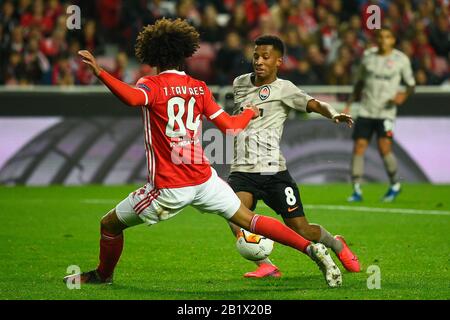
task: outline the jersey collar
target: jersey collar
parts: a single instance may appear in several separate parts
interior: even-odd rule
[[[161,74],[168,73],[172,73],[180,75],[185,75],[187,74],[183,71],[180,71],[172,69],[170,70],[166,70],[162,72],[159,73]]]
[[[273,82],[259,86],[256,86],[254,81],[256,76],[254,72],[252,72],[251,74],[250,72],[250,76],[249,79],[252,86],[258,88],[273,84],[279,80],[278,76]]]

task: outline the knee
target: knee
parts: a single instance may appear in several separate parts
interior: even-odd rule
[[[115,209],[113,209],[104,216],[102,218],[100,221],[100,226],[101,230],[114,235],[121,233],[123,229],[117,222],[116,213],[115,214]]]
[[[239,208],[236,212],[228,221],[234,224],[239,230],[239,227],[243,228],[250,231],[251,225],[252,220],[255,214],[254,212],[253,212],[241,203]],[[235,228],[234,230],[231,224],[229,225],[234,233]]]
[[[359,142],[355,143],[354,150],[354,154],[357,155],[364,155],[365,151],[367,147],[368,146],[364,143],[357,143]]]
[[[380,139],[378,142],[378,149],[381,156],[383,157],[391,153],[392,149],[392,144],[390,140],[384,139]]]
[[[308,239],[309,235],[309,227],[310,227],[308,223],[304,223],[304,222],[301,223],[297,221],[289,219],[285,219],[286,225],[297,233],[304,237]]]
[[[388,147],[379,147],[379,154],[383,157],[387,156],[390,152],[391,154],[391,149]]]
[[[100,221],[100,226],[102,230],[108,230],[110,226],[109,220],[107,215],[105,215],[105,217],[104,215]]]

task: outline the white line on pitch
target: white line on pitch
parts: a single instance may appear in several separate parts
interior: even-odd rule
[[[450,211],[430,210],[409,209],[403,208],[385,208],[373,207],[355,206],[333,205],[305,205],[304,207],[308,209],[330,210],[351,211],[377,212],[386,213],[416,214],[439,215],[450,215]]]
[[[118,203],[122,200],[120,199],[85,199],[81,201],[82,203],[93,204],[109,204]]]
[[[370,212],[393,213],[408,214],[443,215],[450,215],[450,211],[432,210],[406,209],[408,208],[388,208],[372,207],[356,206],[334,205],[303,205],[307,209],[313,209],[335,211],[351,211]],[[89,204],[110,204],[119,203],[121,199],[85,199],[81,202]],[[264,203],[261,202],[257,205],[267,207]]]

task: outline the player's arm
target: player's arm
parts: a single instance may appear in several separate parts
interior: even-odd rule
[[[409,59],[405,57],[403,61],[403,66],[400,70],[403,81],[406,83],[406,91],[404,92],[397,92],[397,93],[393,99],[389,101],[397,106],[399,106],[405,103],[406,99],[408,99],[408,97],[414,93],[414,91],[416,83],[412,69],[411,65],[411,61],[409,61]]]
[[[405,103],[409,96],[413,94],[415,90],[415,87],[413,86],[407,86],[405,92],[397,92],[396,96],[391,100],[389,101],[391,102],[397,106],[399,106]]]
[[[77,53],[84,59],[82,61],[90,66],[93,72],[121,101],[130,106],[142,106],[148,104],[148,97],[146,92],[142,89],[133,87],[117,79],[101,68],[98,64],[95,58],[89,51],[85,50],[81,50]]]
[[[396,95],[390,102],[398,106],[402,105],[407,100],[409,96],[413,94],[415,89],[415,81],[412,69],[411,64],[408,58],[405,57],[403,68],[401,68],[401,74],[402,78],[406,84],[406,91],[404,92],[398,92]]]
[[[246,127],[251,120],[259,116],[259,109],[253,105],[247,105],[242,113],[232,116],[223,110],[216,102],[209,88],[205,84],[205,93],[203,97],[203,114],[219,128],[223,133],[233,135],[237,135],[240,131]]]
[[[309,112],[314,112],[320,114],[325,117],[333,120],[334,123],[345,122],[350,127],[352,126],[353,122],[351,115],[344,113],[339,113],[329,104],[325,102],[314,99],[310,99],[307,104],[306,111]]]
[[[356,101],[360,101],[361,99],[362,92],[365,84],[364,79],[366,75],[366,71],[364,63],[365,62],[364,57],[359,66],[358,65],[357,71],[355,77],[355,84],[354,84],[352,93],[347,101],[344,110],[343,108],[343,113],[350,114],[351,112],[351,107],[352,103]]]
[[[364,81],[362,80],[358,80],[355,84],[353,88],[353,91],[346,103],[346,105],[344,109],[343,108],[343,113],[350,114],[351,106],[353,102],[358,101],[361,99],[362,89],[363,91],[364,85]]]
[[[360,80],[357,81],[354,86],[353,89],[352,93],[347,101],[347,104],[350,105],[354,102],[356,101],[360,101],[363,88],[364,88],[364,81],[360,79]]]
[[[219,110],[214,114],[209,117],[209,118],[223,133],[228,134],[235,135],[245,128],[251,120],[257,118],[259,115],[259,110],[255,105],[250,105],[245,107],[243,112],[237,115],[232,116],[230,115],[218,106]]]

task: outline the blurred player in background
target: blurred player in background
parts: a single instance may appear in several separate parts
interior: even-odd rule
[[[205,116],[224,132],[228,133],[245,128],[251,119],[259,116],[259,109],[251,105],[238,115],[230,116],[216,103],[209,89],[204,82],[192,78],[181,71],[185,59],[193,55],[199,47],[199,33],[184,20],[159,19],[154,25],[147,25],[139,34],[136,45],[136,55],[142,63],[157,67],[157,75],[144,77],[139,80],[136,87],[127,85],[100,68],[92,54],[84,49],[78,53],[83,57],[83,62],[89,65],[96,76],[118,97],[126,104],[141,108],[145,130],[145,143],[148,172],[148,183],[132,193],[101,219],[100,262],[95,270],[65,277],[64,282],[73,282],[79,279],[81,283],[112,283],[114,269],[121,255],[123,247],[123,229],[145,223],[150,226],[175,216],[187,205],[191,205],[205,212],[216,213],[238,225],[296,249],[310,256],[324,272],[328,286],[339,286],[342,282],[341,273],[330,257],[326,254],[326,249],[305,239],[275,219],[255,214],[245,207],[233,191],[217,174],[211,167],[203,152],[200,141],[202,115]]]
[[[353,272],[360,272],[360,266],[357,258],[348,247],[342,236],[332,236],[326,229],[319,225],[309,223],[306,219],[298,187],[288,171],[286,166],[286,162],[280,150],[280,142],[283,130],[283,126],[290,110],[294,109],[305,112],[314,112],[320,114],[336,123],[343,122],[351,126],[353,122],[351,116],[338,112],[327,103],[315,99],[296,87],[292,82],[278,78],[277,73],[284,57],[284,44],[280,38],[270,35],[265,35],[256,39],[253,56],[253,64],[254,72],[242,75],[236,78],[233,83],[235,103],[235,113],[239,113],[247,103],[251,102],[260,109],[260,117],[251,121],[249,125],[235,138],[235,151],[228,182],[246,207],[254,211],[258,200],[262,200],[277,213],[281,215],[287,226],[310,241],[319,242],[332,249],[347,270]],[[281,275],[278,268],[268,258],[255,262],[258,266],[257,271],[246,273],[244,277],[261,277],[272,276],[277,277]],[[231,222],[230,227],[235,235],[239,237],[240,229]]]
[[[371,48],[365,51],[357,73],[356,80],[353,93],[348,102],[344,112],[349,114],[352,101],[361,100],[361,105],[355,125],[353,135],[354,145],[351,166],[351,177],[353,185],[353,194],[348,198],[348,202],[358,202],[363,200],[361,184],[364,172],[364,155],[374,132],[377,137],[378,150],[383,160],[385,168],[390,180],[390,186],[383,198],[383,202],[392,202],[401,191],[401,185],[397,176],[397,162],[392,150],[393,129],[398,106],[401,106],[414,91],[415,82],[409,58],[405,54],[394,48],[396,39],[392,31],[386,28],[378,29],[376,37],[377,47]],[[406,92],[399,92],[402,78],[406,84]]]

